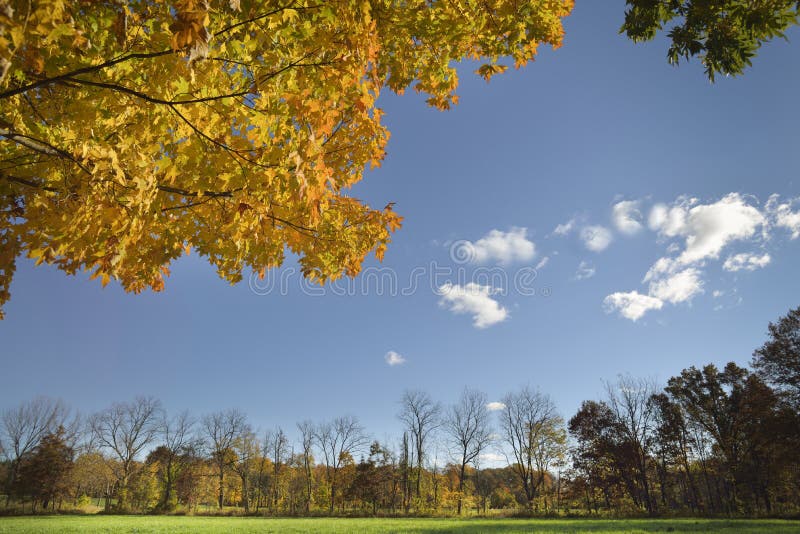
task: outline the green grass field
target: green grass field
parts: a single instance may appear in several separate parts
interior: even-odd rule
[[[114,516],[45,516],[0,518],[0,533],[184,533],[220,533],[229,534],[255,532],[266,533],[305,533],[312,532],[341,534],[402,533],[431,534],[436,533],[477,534],[482,533],[653,533],[657,532],[754,534],[759,533],[781,534],[800,533],[800,521],[764,520],[713,520],[691,519],[639,520],[582,520],[468,519],[292,519],[246,518],[237,517]]]

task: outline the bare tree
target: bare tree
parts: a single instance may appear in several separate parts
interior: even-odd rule
[[[458,503],[458,514],[461,515],[464,487],[466,476],[466,467],[477,460],[480,454],[490,445],[492,438],[489,413],[487,407],[487,397],[485,393],[465,387],[458,402],[449,408],[444,420],[444,429],[447,435],[451,451],[455,451],[455,459],[459,464]]]
[[[406,390],[401,399],[401,410],[398,416],[410,433],[413,439],[416,456],[416,468],[417,472],[416,489],[417,496],[420,496],[422,470],[425,453],[425,447],[429,437],[440,425],[441,405],[433,401],[426,392],[419,390]]]
[[[551,463],[564,454],[566,446],[566,434],[563,420],[557,413],[553,402],[550,397],[525,386],[519,392],[507,394],[502,401],[505,406],[500,413],[500,419],[503,438],[510,448],[514,459],[512,466],[520,478],[527,501],[528,508],[532,510],[534,501],[539,492]]]
[[[211,459],[217,470],[218,482],[218,507],[222,509],[224,502],[224,480],[225,470],[234,462],[232,447],[234,441],[246,427],[246,416],[240,411],[236,409],[230,409],[204,416],[202,423],[203,430],[210,452]]]
[[[615,424],[620,436],[627,445],[632,454],[639,481],[643,500],[647,510],[651,514],[655,513],[656,502],[653,498],[650,490],[648,478],[648,460],[653,439],[657,413],[655,404],[650,400],[656,392],[656,387],[653,380],[620,375],[616,384],[605,383],[607,403],[613,415]]]
[[[193,434],[194,427],[196,422],[188,411],[184,411],[169,419],[165,413],[159,425],[159,433],[163,446],[164,453],[161,458],[164,464],[164,494],[160,506],[162,510],[167,510],[171,507],[176,471],[180,469],[181,458],[188,452],[197,448],[197,439]]]
[[[129,480],[134,471],[136,458],[157,437],[161,412],[161,403],[153,397],[136,397],[132,402],[116,403],[109,408],[93,415],[89,420],[89,425],[95,441],[103,448],[109,450],[120,462],[116,475],[119,485],[117,507],[124,511],[127,504],[127,489]]]
[[[37,397],[12,409],[5,410],[2,414],[2,434],[0,434],[0,451],[8,459],[10,468],[8,472],[6,506],[8,506],[12,487],[16,479],[21,458],[34,449],[45,435],[53,433],[61,426],[65,427],[70,411],[60,400],[55,400],[45,397]]]
[[[314,431],[314,438],[322,453],[325,462],[326,474],[330,487],[330,497],[329,512],[333,515],[337,486],[337,473],[348,455],[352,457],[354,452],[368,442],[363,428],[354,416],[343,416],[317,426]]]
[[[305,507],[306,514],[310,511],[310,507],[312,502],[313,491],[313,477],[312,468],[314,435],[315,427],[311,421],[303,421],[296,425],[301,434],[302,458],[305,481],[306,498]]]

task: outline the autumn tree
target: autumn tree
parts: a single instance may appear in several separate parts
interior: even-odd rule
[[[179,473],[185,466],[186,460],[190,458],[190,453],[199,445],[194,435],[195,419],[185,410],[170,418],[163,414],[158,430],[161,445],[150,454],[153,459],[158,460],[161,465],[161,474],[163,486],[163,491],[159,507],[163,510],[170,510],[175,507],[176,497],[174,489],[176,479]]]
[[[242,432],[249,428],[244,413],[235,409],[213,413],[205,416],[202,421],[202,430],[218,479],[218,489],[217,500],[218,508],[222,509],[224,504],[225,482],[225,472],[232,466],[236,459],[232,449],[235,440],[239,438]]]
[[[305,488],[305,495],[304,504],[306,513],[310,512],[313,496],[313,450],[315,439],[315,425],[310,421],[297,422],[297,428],[300,433],[303,476]]]
[[[756,375],[730,361],[722,371],[710,364],[700,369],[690,367],[669,380],[666,390],[684,411],[687,417],[694,421],[713,439],[714,451],[721,459],[725,498],[729,511],[740,510],[743,489],[750,493],[751,501],[761,502],[768,513],[772,507],[770,484],[777,479],[775,470],[781,461],[787,461],[787,465],[796,464],[796,443],[792,444],[797,416],[781,407],[778,396]]]
[[[263,457],[272,459],[272,471],[269,478],[270,479],[268,499],[269,499],[269,508],[276,511],[281,493],[281,481],[283,473],[283,468],[290,458],[288,438],[282,429],[279,427],[273,431],[266,431],[263,444]]]
[[[2,424],[2,434],[0,434],[0,449],[9,461],[9,466],[6,484],[7,489],[6,506],[10,502],[10,489],[14,484],[21,459],[37,447],[44,436],[55,433],[58,428],[64,428],[70,411],[62,402],[44,397],[38,397],[28,401],[24,402],[15,407],[3,411],[0,420]]]
[[[49,433],[44,436],[30,454],[24,456],[19,471],[19,477],[15,484],[18,493],[30,495],[35,502],[39,502],[43,510],[47,510],[49,503],[55,505],[55,501],[65,495],[68,489],[69,477],[73,464],[74,449],[68,444],[65,427],[59,426],[53,433]]]
[[[490,476],[487,476],[486,470],[482,469],[481,460],[480,454],[473,462],[475,469],[474,481],[475,493],[480,499],[476,504],[476,511],[481,512],[485,515],[487,511],[487,507],[490,496],[495,489]]]
[[[354,479],[347,491],[349,497],[359,502],[375,516],[381,508],[393,511],[396,506],[399,488],[395,471],[394,454],[386,447],[377,441],[372,441],[369,450],[369,455],[366,459],[362,458],[356,467]]]
[[[324,461],[326,476],[330,490],[329,514],[333,514],[335,507],[335,501],[338,489],[337,480],[340,470],[348,458],[352,458],[355,451],[367,443],[367,439],[363,428],[354,416],[343,416],[336,418],[332,421],[319,424],[314,431],[314,438],[322,454]]]
[[[465,490],[466,470],[468,465],[475,462],[492,441],[491,425],[487,405],[488,400],[486,394],[476,390],[464,388],[457,403],[449,407],[444,420],[444,429],[448,437],[451,452],[454,456],[459,467],[458,476],[458,498],[457,511],[460,516],[462,512],[463,496]]]
[[[655,514],[657,504],[653,498],[648,471],[655,424],[656,409],[650,398],[657,392],[652,380],[625,375],[619,377],[616,383],[606,383],[606,404],[610,410],[614,427],[621,445],[628,455],[634,468],[637,488],[645,507],[650,514]]]
[[[668,36],[671,42],[667,56],[670,64],[676,65],[682,60],[697,56],[701,60],[708,78],[713,82],[717,74],[734,75],[742,74],[762,44],[778,37],[785,38],[785,31],[797,24],[800,13],[800,4],[795,0],[719,0],[710,2],[705,0],[627,0],[628,9],[625,14],[625,21],[620,31],[636,42],[652,40],[665,26],[669,26]]]
[[[440,403],[434,401],[427,392],[419,390],[408,390],[403,393],[400,403],[402,407],[398,416],[412,438],[415,456],[417,476],[416,481],[416,495],[420,498],[422,473],[426,451],[426,446],[432,433],[441,426],[441,416],[442,408]]]
[[[477,72],[487,79],[507,68],[499,60],[505,56],[518,68],[534,58],[539,44],[562,44],[562,18],[569,14],[574,0],[555,0],[536,4],[499,0],[490,3],[377,0],[332,2],[229,0],[119,1],[11,0],[0,7],[0,304],[7,300],[16,257],[22,253],[72,274],[85,269],[104,283],[116,278],[126,290],[162,289],[169,264],[190,248],[208,259],[226,281],[238,282],[246,268],[260,274],[283,263],[286,248],[298,256],[305,276],[319,282],[357,273],[370,250],[380,259],[401,219],[390,207],[375,210],[346,193],[368,167],[381,164],[388,135],[375,102],[384,87],[401,94],[409,86],[428,95],[428,104],[445,110],[457,101],[458,76],[452,62],[463,59],[486,61]]]
[[[250,485],[255,465],[260,459],[259,454],[260,444],[256,435],[249,424],[245,424],[233,441],[232,444],[232,451],[234,455],[231,467],[241,480],[241,500],[245,514],[249,513],[250,509],[249,505],[250,501]]]
[[[669,505],[671,500],[670,483],[671,473],[682,482],[680,485],[685,495],[684,500],[692,511],[697,513],[701,508],[700,492],[693,472],[694,448],[696,444],[692,438],[689,423],[679,405],[672,401],[666,393],[662,392],[653,395],[650,401],[655,411],[655,426],[653,436],[653,448],[660,487],[662,505]]]
[[[89,449],[76,456],[71,473],[70,479],[75,497],[79,499],[85,496],[93,496],[105,499],[106,504],[105,508],[110,509],[110,502],[116,478],[112,467],[99,451]]]
[[[520,391],[507,394],[502,401],[505,406],[500,412],[500,425],[503,440],[511,450],[513,461],[512,466],[523,488],[526,501],[525,505],[529,510],[533,509],[534,500],[539,494],[551,463],[566,452],[566,434],[563,420],[558,414],[552,400],[549,396],[525,386]]]
[[[614,489],[624,477],[624,469],[618,450],[616,432],[614,426],[614,414],[604,401],[583,401],[578,412],[569,419],[568,428],[574,444],[572,451],[573,466],[580,475],[585,484],[586,506],[590,509],[594,504],[595,489],[601,492],[607,505],[611,505]]]
[[[89,426],[94,440],[104,449],[108,450],[119,463],[116,475],[118,484],[117,499],[117,508],[125,511],[128,504],[127,500],[128,484],[137,467],[136,459],[153,442],[157,435],[162,411],[160,401],[151,397],[137,397],[133,401],[114,404],[110,407],[91,416],[89,420]]]

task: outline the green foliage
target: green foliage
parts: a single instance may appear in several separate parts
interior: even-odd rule
[[[769,339],[763,346],[754,352],[753,359],[753,366],[762,379],[781,390],[796,406],[800,406],[800,306],[779,319],[776,323],[769,323]]]
[[[697,56],[702,62],[709,80],[713,82],[717,74],[730,75],[742,74],[762,44],[778,37],[785,37],[786,30],[797,23],[800,10],[800,2],[793,0],[627,0],[628,8],[625,14],[625,21],[620,31],[636,42],[651,40],[668,25],[671,43],[667,56],[670,64],[677,65],[680,60]]]

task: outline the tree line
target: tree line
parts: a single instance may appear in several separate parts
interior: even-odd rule
[[[243,411],[231,409],[196,417],[188,412],[168,415],[156,398],[142,397],[112,405],[85,418],[73,413],[64,403],[41,396],[2,412],[0,478],[4,485],[5,513],[71,510],[148,513],[181,513],[206,512],[276,515],[383,515],[484,514],[492,510],[529,514],[704,515],[789,515],[800,511],[800,306],[769,325],[768,340],[754,352],[750,369],[730,362],[721,369],[711,364],[682,370],[661,388],[651,379],[623,376],[606,384],[603,398],[584,401],[575,415],[565,421],[548,395],[527,385],[509,393],[499,402],[490,403],[484,392],[466,387],[455,402],[445,406],[423,390],[407,390],[401,397],[397,416],[404,430],[395,442],[371,439],[356,417],[348,415],[321,422],[298,422],[296,441],[280,428],[256,432]]]

